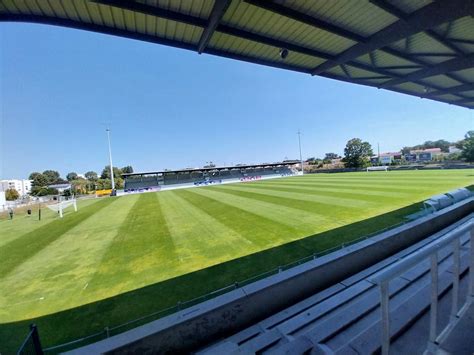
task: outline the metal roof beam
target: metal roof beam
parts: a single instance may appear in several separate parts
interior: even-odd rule
[[[430,96],[435,96],[447,94],[454,94],[462,92],[474,90],[474,83],[467,83],[469,84],[465,84],[459,85],[444,89],[441,91],[430,92]]]
[[[465,104],[470,103],[474,104],[474,97],[468,98],[470,97],[458,100],[452,102],[455,104]]]
[[[381,69],[390,70],[410,69],[420,69],[421,66],[419,65],[397,65],[399,66],[393,65],[395,66],[382,66],[378,67]]]
[[[471,109],[474,107],[473,105],[462,103],[456,103],[459,101],[451,101],[440,98],[435,98],[437,97],[432,98],[425,94],[425,95],[420,94],[406,90],[397,88],[389,88],[388,90],[395,92],[404,94],[412,96],[416,96],[422,99],[426,98],[431,100],[449,104],[452,104],[466,108]],[[350,83],[368,86],[379,88],[377,83],[372,82],[363,80],[359,80],[356,78],[350,78],[325,72],[320,75],[322,76],[331,79],[348,82]]]
[[[474,40],[470,39],[453,38],[446,38],[453,42],[459,43],[463,44],[474,45]]]
[[[196,17],[169,10],[165,10],[158,7],[145,4],[133,1],[115,0],[90,0],[93,2],[104,5],[112,6],[123,10],[127,10],[144,14],[156,17],[162,18],[187,24],[204,28],[207,26],[207,21],[203,19]]]
[[[133,33],[126,30],[118,29],[105,26],[88,23],[84,23],[77,21],[55,17],[48,16],[30,15],[6,14],[0,14],[0,22],[22,22],[44,24],[65,27],[111,35],[157,44],[165,45],[183,49],[195,51],[196,46],[192,44],[188,44],[183,42],[159,38],[155,36],[135,32]],[[216,49],[207,48],[205,51],[206,53],[219,56],[282,69],[309,74],[309,70],[299,67],[279,62],[275,62],[231,53]]]
[[[262,0],[245,0],[246,2],[280,15],[311,26],[343,37],[358,42],[366,43],[368,39],[350,31],[331,24],[329,24],[324,21],[291,9],[285,6],[280,5],[270,1]],[[384,47],[379,49],[389,54],[422,66],[430,65],[422,60],[421,60],[416,57],[389,47]],[[458,80],[458,79],[453,77],[453,79]]]
[[[303,54],[328,60],[335,59],[334,55],[324,52],[275,39],[222,24],[220,24],[216,27],[215,31],[260,43],[272,46],[286,49]],[[192,16],[178,13],[168,10],[163,10],[153,6],[117,0],[95,0],[96,2],[119,8],[139,12],[148,15],[155,16],[189,24],[203,28],[207,26],[206,21]],[[382,69],[372,68],[371,66],[353,62],[346,63],[352,66],[384,76],[398,77],[397,75]],[[349,32],[344,30],[342,33],[346,34]],[[203,52],[210,52],[207,48]]]
[[[209,17],[208,23],[203,32],[199,41],[198,46],[198,53],[201,54],[207,46],[212,36],[220,22],[230,4],[232,0],[215,0],[213,8]]]
[[[305,14],[287,7],[268,0],[244,0],[244,1],[253,5],[281,15],[309,25],[343,37],[352,40],[356,42],[364,42],[366,38],[351,31],[344,29],[326,21]]]
[[[313,75],[317,75],[336,66],[357,58],[374,50],[382,48],[392,43],[405,38],[409,36],[432,28],[447,22],[452,21],[467,15],[474,15],[474,0],[452,0],[450,1],[439,1],[431,3],[416,11],[408,15],[405,19],[397,21],[381,30],[373,35],[364,43],[359,43],[351,47],[339,55],[335,60],[331,60],[324,63],[315,68],[312,72]]]
[[[50,24],[87,30],[114,35],[182,48],[196,50],[196,46],[192,44],[187,44],[140,34],[132,34],[124,30],[114,29],[103,26],[91,24],[82,24],[76,21],[69,21],[66,23],[61,19],[50,17],[41,17],[46,20],[39,19],[34,15],[10,15],[5,18],[6,15],[0,15],[0,20],[12,21],[46,23]],[[327,53],[304,47],[253,33],[221,24],[217,26],[216,31],[271,46],[288,49],[288,50],[311,56],[329,60],[335,57]],[[147,15],[156,16],[179,22],[190,24],[202,28],[206,26],[206,21],[195,17],[157,8],[153,6],[115,0],[97,0],[95,1],[122,9],[139,12]],[[284,69],[306,73],[311,71],[283,63],[255,59],[251,61],[247,56],[238,55],[208,48],[205,48],[204,52],[225,57],[269,66]],[[401,75],[393,73],[383,68],[374,68],[371,66],[356,62],[349,62],[348,65],[383,76],[400,78]],[[442,91],[442,88],[432,85],[425,85],[437,91]]]
[[[383,10],[400,19],[404,21],[407,17],[409,15],[399,9],[395,6],[389,3],[385,0],[370,0],[370,2]],[[425,33],[446,47],[450,49],[456,53],[462,55],[464,54],[464,52],[437,33],[430,29],[425,31]],[[452,23],[451,21],[448,23]]]
[[[381,88],[386,88],[392,86],[401,84],[410,81],[415,81],[420,80],[425,78],[448,73],[453,71],[457,71],[474,67],[474,54],[470,54],[463,57],[460,57],[443,62],[433,66],[421,69],[412,73],[406,75],[400,78],[396,78],[388,81],[379,86],[383,87]]]
[[[425,52],[413,52],[408,55],[410,55],[416,57],[456,57],[458,56],[454,53],[443,53]]]
[[[197,46],[193,44],[160,38],[154,36],[138,33],[133,33],[129,31],[105,26],[47,16],[4,14],[0,16],[0,21],[10,21],[40,23],[74,28],[91,31],[160,44],[172,46],[190,50],[196,50]],[[206,20],[140,3],[134,3],[126,1],[110,0],[95,0],[97,2],[116,7],[120,9],[139,12],[144,14],[180,22],[203,28],[209,24]],[[334,59],[333,55],[297,45],[274,39],[224,25],[218,25],[216,31],[228,34],[271,46],[282,47],[311,56],[326,59]],[[205,48],[204,52],[215,55],[273,67],[310,74],[310,70],[281,62],[248,57],[244,55],[240,55],[217,49]],[[378,68],[358,62],[347,62],[348,65],[388,77],[400,78],[401,75],[388,71],[390,67],[384,68]],[[433,90],[437,93],[444,94],[444,88],[432,84],[417,83]],[[398,55],[397,51],[387,47],[383,49],[389,54],[392,50],[394,55]],[[412,62],[426,65],[426,63],[412,58]],[[371,82],[371,86],[380,86]],[[462,95],[457,95],[461,98],[466,98]]]

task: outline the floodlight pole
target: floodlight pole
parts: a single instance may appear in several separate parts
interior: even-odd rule
[[[112,191],[116,190],[115,189],[114,177],[113,168],[112,156],[110,138],[110,129],[108,128],[106,129],[108,141],[109,154],[110,168],[111,179]]]
[[[299,129],[297,133],[298,134],[299,148],[300,159],[301,169],[302,175],[304,175],[304,168],[302,156],[301,145],[301,137],[300,139],[301,133]]]

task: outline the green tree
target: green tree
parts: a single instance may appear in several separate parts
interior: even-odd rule
[[[44,187],[48,185],[48,180],[46,176],[42,174],[36,174],[34,177],[33,181],[32,183],[33,187]]]
[[[343,161],[347,167],[356,168],[362,168],[370,165],[370,158],[373,154],[372,148],[369,142],[365,142],[358,138],[353,138],[347,142],[346,146],[344,150],[344,157]]]
[[[5,197],[7,201],[13,201],[18,199],[19,198],[19,194],[17,190],[13,189],[7,189],[5,192]]]
[[[88,180],[79,177],[74,180],[71,181],[71,192],[75,193],[76,194],[84,194],[93,187],[93,183],[92,185]]]
[[[133,173],[134,171],[133,167],[129,165],[130,166],[126,166],[121,169],[121,172],[124,173]]]
[[[402,155],[404,155],[409,154],[412,149],[412,147],[403,147],[401,150]]]
[[[109,179],[98,179],[96,183],[97,189],[100,190],[107,189],[111,189],[111,180]]]
[[[33,180],[32,183],[32,187],[30,193],[31,195],[36,196],[44,196],[40,193],[43,189],[47,188],[48,182],[48,180],[46,176],[41,173],[33,172],[35,173],[31,173],[29,177]]]
[[[332,160],[341,158],[338,154],[334,153],[330,152],[332,153],[326,153],[325,156],[324,160]]]
[[[103,168],[101,175],[101,179],[110,179],[110,165],[108,165]],[[122,171],[117,167],[113,167],[114,178],[117,178],[121,177]]]
[[[40,172],[32,172],[29,176],[29,180],[34,180],[38,175],[42,175],[41,174]]]
[[[60,176],[59,172],[52,170],[45,170],[43,173],[47,180],[47,184],[53,184],[60,180]]]
[[[78,177],[77,173],[73,172],[71,172],[66,175],[66,179],[70,182],[74,180],[78,179]]]
[[[124,186],[124,180],[120,177],[119,177],[115,179],[115,188],[118,189],[122,189]]]
[[[461,158],[469,162],[474,162],[474,130],[473,130],[466,132],[465,139],[458,143],[458,147],[462,150],[461,154]]]
[[[89,171],[85,173],[85,175],[86,179],[93,182],[97,181],[98,177],[98,174],[96,172],[92,171]]]

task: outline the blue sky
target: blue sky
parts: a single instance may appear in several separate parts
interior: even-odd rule
[[[227,164],[269,162],[298,157],[297,129],[302,129],[303,157],[322,156],[327,152],[342,153],[347,140],[356,136],[368,141],[376,148],[378,141],[382,151],[395,151],[404,146],[437,139],[458,140],[470,129],[474,129],[474,114],[469,110],[399,94],[207,55],[201,55],[188,51],[88,32],[40,25],[1,23],[0,28],[1,123],[0,128],[0,178],[26,178],[30,172],[54,169],[64,174],[71,171],[83,173],[89,170],[100,171],[108,161],[105,125],[111,126],[114,166],[131,165],[138,171],[202,166],[206,161]]]

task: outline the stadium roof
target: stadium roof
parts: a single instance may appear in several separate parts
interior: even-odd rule
[[[243,169],[264,167],[268,167],[287,166],[291,165],[300,164],[300,161],[296,160],[288,160],[288,161],[273,163],[267,163],[248,165],[236,165],[232,166],[212,167],[195,168],[176,170],[155,171],[149,172],[142,172],[126,173],[122,174],[122,177],[133,176],[150,175],[172,173],[192,172],[203,171],[216,171],[234,169]]]
[[[299,72],[398,92],[474,109],[474,0],[356,0],[311,0],[291,0],[281,1],[259,0],[153,0],[131,1],[109,0],[2,0],[0,4],[0,21],[32,22],[69,27],[135,39]],[[289,52],[285,59],[281,54],[282,48]]]

